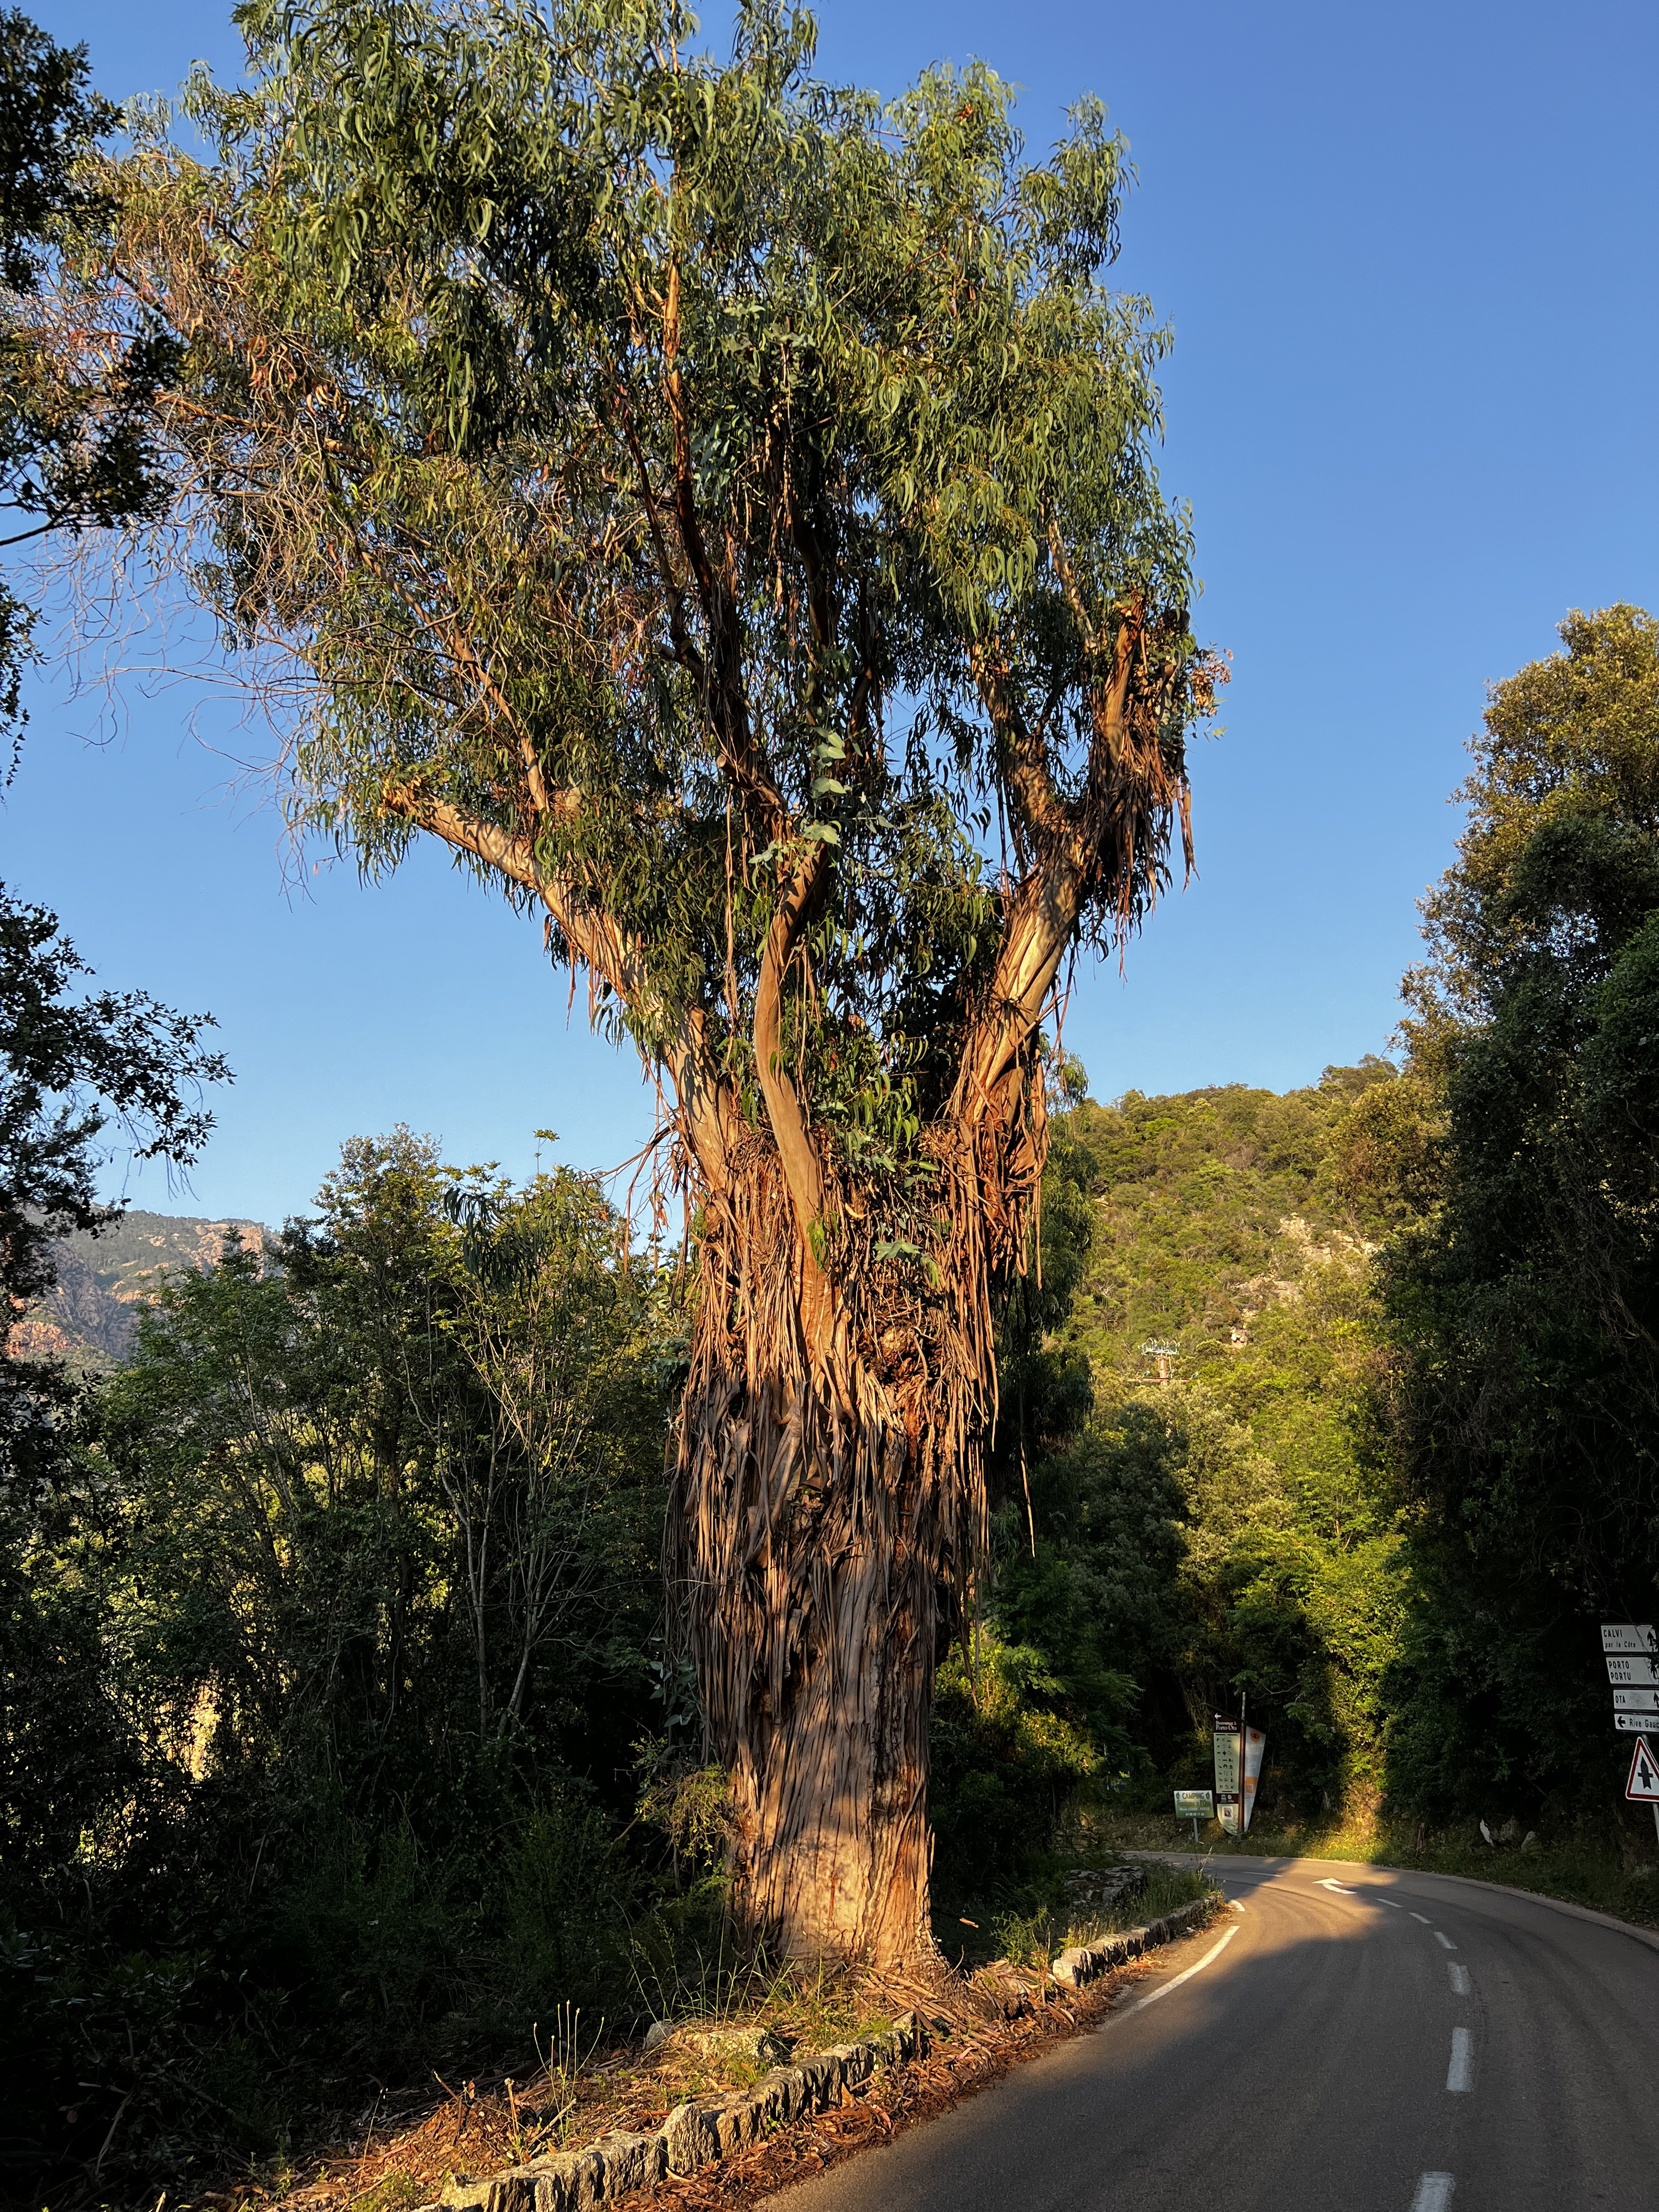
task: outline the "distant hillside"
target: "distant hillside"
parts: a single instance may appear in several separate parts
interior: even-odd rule
[[[204,1271],[217,1260],[227,1234],[234,1234],[248,1250],[264,1251],[266,1231],[252,1221],[173,1217],[135,1209],[125,1213],[95,1235],[79,1233],[64,1239],[58,1249],[58,1286],[14,1327],[10,1347],[16,1356],[55,1358],[95,1370],[106,1370],[123,1358],[131,1343],[136,1306],[150,1296],[167,1271],[185,1267]]]
[[[1374,1058],[1354,1068],[1328,1068],[1319,1085],[1281,1094],[1234,1085],[1160,1098],[1132,1092],[1109,1107],[1089,1102],[1067,1116],[1062,1138],[1087,1164],[1083,1179],[1097,1200],[1097,1224],[1086,1280],[1073,1316],[1071,1336],[1089,1354],[1097,1376],[1126,1386],[1156,1371],[1146,1342],[1171,1346],[1177,1375],[1217,1382],[1250,1361],[1268,1314],[1300,1303],[1312,1279],[1358,1277],[1374,1247],[1362,1236],[1333,1176],[1332,1138],[1357,1096],[1394,1072]]]
[[[1210,1715],[1233,1705],[1243,1686],[1270,1737],[1261,1804],[1280,1817],[1373,1804],[1382,1784],[1383,1680],[1398,1647],[1409,1581],[1397,1502],[1379,1454],[1370,1389],[1378,1356],[1370,1220],[1350,1190],[1352,1120],[1393,1086],[1394,1070],[1374,1059],[1285,1095],[1236,1085],[1079,1105],[1054,1124],[1055,1173],[1083,1199],[1081,1218],[1055,1206],[1056,1224],[1075,1219],[1088,1240],[1060,1351],[1085,1356],[1094,1398],[1090,1428],[1031,1471],[1026,1553],[1005,1561],[999,1601],[1014,1641],[1043,1651],[1079,1704],[1114,1675],[1137,1686],[1127,1728],[1162,1776],[1202,1784]]]

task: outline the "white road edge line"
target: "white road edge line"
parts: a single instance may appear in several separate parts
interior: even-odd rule
[[[1446,2083],[1448,2093],[1467,2093],[1472,2089],[1472,2042],[1469,2029],[1459,2026],[1453,2030],[1451,2054]]]
[[[1425,2172],[1420,2178],[1411,2207],[1411,2212],[1447,2212],[1455,2186],[1454,2176],[1444,2172]]]
[[[1237,1925],[1229,1928],[1220,1939],[1200,1960],[1129,2007],[1118,2017],[1126,2018],[1166,1996],[1207,1966],[1226,1947],[1239,1931]]]
[[[1469,1996],[1472,1992],[1468,1968],[1462,1964],[1449,1960],[1448,1968],[1451,1989],[1454,1995],[1462,1997]]]
[[[1241,1914],[1244,1912],[1247,1909],[1243,1904],[1237,1899],[1232,1899],[1231,1903],[1232,1910]]]
[[[1438,1942],[1449,1951],[1455,1950],[1459,1947],[1442,1930],[1436,1929],[1434,1932]]]
[[[1410,1916],[1425,1926],[1431,1926],[1432,1923],[1426,1917],[1413,1910]]]

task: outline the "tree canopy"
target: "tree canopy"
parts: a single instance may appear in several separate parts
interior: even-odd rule
[[[686,52],[692,20],[676,8],[333,3],[315,9],[245,8],[254,89],[193,87],[191,112],[222,149],[211,169],[158,143],[118,172],[119,258],[104,334],[157,311],[190,348],[166,428],[211,548],[199,575],[231,636],[302,668],[289,793],[295,816],[383,868],[423,829],[545,915],[551,951],[586,964],[599,1007],[672,1077],[696,1149],[714,1166],[758,1114],[823,1215],[806,1124],[830,1121],[853,1150],[911,1151],[921,1115],[997,1062],[1000,1000],[1034,1015],[1078,929],[1102,937],[1135,921],[1162,881],[1170,810],[1182,804],[1182,738],[1215,673],[1191,636],[1188,529],[1157,485],[1155,366],[1167,343],[1144,302],[1102,289],[1128,166],[1095,102],[1045,162],[1025,161],[1006,87],[986,70],[934,72],[890,107],[812,79],[811,19],[767,3],[740,9],[729,64]]]

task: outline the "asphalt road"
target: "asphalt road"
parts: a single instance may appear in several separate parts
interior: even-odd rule
[[[1638,1938],[1528,1899],[1419,1875],[1323,1862],[1232,1859],[1211,1866],[1235,1908],[1200,1936],[1176,1948],[1161,1973],[1127,1988],[1102,2027],[1018,2069],[979,2097],[780,2198],[789,2212],[1562,2212],[1605,2204],[1659,2212],[1659,1953]]]

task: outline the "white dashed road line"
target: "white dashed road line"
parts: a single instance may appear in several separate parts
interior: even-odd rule
[[[1449,1951],[1455,1950],[1458,1948],[1455,1942],[1440,1929],[1437,1929],[1434,1931],[1437,1942]]]
[[[1446,2172],[1425,2172],[1421,2176],[1409,2212],[1446,2212],[1450,2203],[1455,2185],[1454,2177]]]
[[[1426,1916],[1413,1911],[1410,1916],[1423,1924],[1428,1926],[1433,1925]]]
[[[1453,2030],[1451,2054],[1446,2084],[1447,2091],[1452,2093],[1467,2093],[1472,2089],[1472,2041],[1469,2030],[1460,2026]]]
[[[1452,1993],[1461,1997],[1470,1996],[1471,1985],[1468,1969],[1461,1963],[1448,1961],[1448,1969]]]

